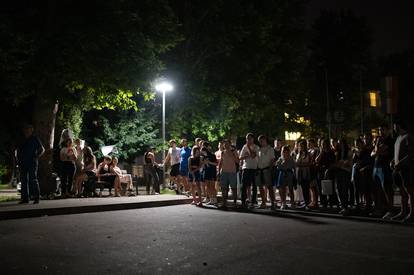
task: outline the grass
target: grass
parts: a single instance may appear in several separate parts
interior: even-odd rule
[[[9,189],[12,187],[8,184],[0,184],[0,190]]]
[[[160,192],[161,195],[175,195],[176,193],[175,191],[168,188],[164,188],[166,189],[161,189]]]
[[[0,196],[0,203],[5,202],[17,201],[21,198],[18,196]]]

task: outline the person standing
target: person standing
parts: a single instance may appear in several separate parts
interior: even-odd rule
[[[179,171],[180,161],[180,148],[176,146],[176,141],[174,140],[170,140],[169,145],[170,143],[170,147],[169,149],[166,157],[164,161],[164,165],[169,164],[171,168],[170,173],[170,180],[174,185],[175,183],[175,190],[177,195],[181,193],[182,192],[179,180],[178,178],[180,173]]]
[[[377,207],[380,211],[385,210],[386,211],[382,218],[387,219],[391,218],[393,215],[394,194],[392,177],[392,173],[391,169],[389,165],[393,157],[394,141],[390,133],[389,134],[388,126],[384,125],[379,128],[379,135],[373,150],[371,154],[374,158],[373,180],[376,185],[377,194]]]
[[[294,195],[294,188],[296,188],[294,185],[294,178],[295,162],[291,156],[289,146],[283,146],[281,149],[281,157],[276,161],[276,165],[278,172],[277,184],[276,185],[279,190],[281,201],[281,205],[280,209],[283,210],[287,209],[286,198],[288,192],[290,198],[291,206],[293,209],[295,200]]]
[[[75,184],[73,185],[74,193],[77,194],[77,186],[78,178],[82,177],[81,176],[81,173],[83,169],[84,164],[83,155],[83,148],[81,140],[78,138],[74,140],[77,157],[75,162],[76,170],[74,180],[75,178]]]
[[[390,165],[393,170],[393,176],[395,184],[399,186],[401,194],[401,212],[393,217],[391,218],[394,220],[402,220],[405,222],[414,222],[414,181],[413,177],[414,163],[414,138],[407,130],[406,124],[402,121],[396,121],[394,124],[394,129],[398,135],[394,147],[394,157],[390,164]]]
[[[207,188],[207,192],[209,196],[209,201],[205,203],[215,205],[217,204],[217,195],[215,187],[215,184],[217,176],[217,160],[215,155],[211,151],[212,148],[210,143],[206,141],[203,142],[203,147],[205,148],[205,152],[206,154],[204,158],[204,175],[203,177]]]
[[[258,146],[254,144],[254,136],[251,132],[246,135],[246,144],[242,148],[240,152],[240,156],[239,158],[242,162],[242,195],[241,199],[243,208],[247,208],[246,202],[247,196],[248,187],[252,187],[252,196],[251,205],[254,206],[257,202],[257,188],[255,179],[258,162],[257,154],[259,150]]]
[[[267,137],[261,134],[258,138],[258,142],[260,143],[260,147],[258,151],[258,166],[256,178],[256,182],[259,187],[259,189],[262,201],[260,206],[261,210],[266,208],[267,194],[266,190],[268,190],[271,203],[271,209],[275,211],[275,194],[273,189],[272,180],[272,169],[275,159],[275,155],[274,150],[268,143]]]
[[[158,165],[155,161],[155,153],[154,155],[155,148],[150,148],[144,155],[144,174],[146,185],[146,191],[147,195],[151,194],[155,194],[158,195],[159,193],[159,185],[158,187],[159,179],[158,174],[156,170],[157,165]],[[152,191],[151,189],[152,186]]]
[[[221,153],[221,159],[219,163],[218,168],[220,176],[220,181],[223,198],[223,202],[220,208],[227,209],[227,204],[229,189],[230,188],[232,189],[232,193],[235,206],[237,202],[237,165],[239,161],[238,155],[235,149],[233,149],[229,140],[224,140],[224,147]]]
[[[219,175],[220,174],[219,165],[221,158],[221,154],[224,149],[224,142],[219,142],[218,145],[218,149],[215,153],[216,158],[217,162],[217,175]],[[220,176],[217,176],[217,178],[215,184],[215,192],[217,193],[220,189]]]
[[[198,206],[202,206],[201,184],[201,174],[200,170],[202,165],[200,148],[197,146],[193,146],[193,147],[191,151],[191,155],[188,160],[188,164],[189,178],[191,186],[191,190],[193,198],[193,200],[192,204],[194,204]],[[198,199],[197,197],[198,194]]]
[[[316,145],[316,141],[312,138],[308,140],[308,149],[310,160],[310,193],[311,197],[310,198],[311,202],[309,206],[310,209],[314,209],[318,208],[318,196],[317,175],[317,171],[315,162],[316,158],[319,154],[319,149]]]
[[[188,177],[189,173],[188,166],[188,160],[191,155],[191,149],[189,148],[187,139],[182,139],[181,141],[180,160],[179,169],[180,173],[180,177],[182,181],[184,188],[186,192],[190,192],[190,187]]]
[[[17,147],[17,163],[19,167],[20,171],[21,183],[21,197],[20,204],[29,203],[29,199],[32,195],[34,202],[33,200],[34,205],[39,203],[40,193],[39,185],[37,177],[38,165],[38,159],[42,156],[45,151],[44,147],[40,141],[33,133],[34,130],[32,125],[26,125],[23,127],[24,141]]]
[[[332,188],[332,194],[328,197],[321,192],[320,199],[322,205],[325,209],[328,204],[328,200],[331,207],[335,204],[337,204],[336,192],[334,186],[334,171],[336,160],[335,154],[331,147],[328,139],[323,139],[320,154],[316,158],[316,166],[318,170],[318,187],[322,192],[321,180],[331,180]]]
[[[298,151],[296,155],[296,178],[299,186],[301,186],[304,202],[304,207],[307,211],[309,209],[310,199],[310,167],[311,163],[306,140],[302,140],[298,142]]]
[[[71,196],[72,189],[72,185],[76,171],[76,167],[75,163],[77,158],[77,152],[75,148],[73,148],[73,140],[69,138],[66,142],[66,146],[61,149],[60,154],[60,159],[62,162],[62,177],[61,181],[62,191],[62,196],[63,198]]]

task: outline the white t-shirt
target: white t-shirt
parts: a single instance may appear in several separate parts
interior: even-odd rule
[[[246,157],[246,156],[248,157],[244,159],[242,165],[242,169],[257,169],[258,165],[258,157],[259,147],[256,145],[251,145],[250,150],[249,149],[245,144],[240,152],[240,158]],[[250,157],[251,153],[254,153],[252,152],[256,152],[256,156],[253,158]]]
[[[274,159],[275,158],[274,149],[268,145],[265,147],[263,147],[259,148],[258,157],[258,168],[261,169],[267,168],[271,166]]]
[[[172,166],[180,163],[180,151],[181,149],[177,147],[174,150],[171,146],[171,148],[169,148],[168,152],[170,156],[170,165]]]

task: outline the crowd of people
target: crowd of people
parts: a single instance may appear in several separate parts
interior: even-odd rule
[[[179,146],[174,139],[169,142],[170,147],[162,165],[156,162],[154,147],[147,151],[144,156],[144,172],[147,194],[159,194],[160,174],[159,167],[163,165],[170,168],[170,180],[177,193],[193,197],[193,204],[200,206],[206,204],[227,208],[230,197],[236,207],[247,208],[256,207],[264,209],[269,201],[271,209],[301,208],[309,211],[320,208],[338,209],[339,214],[347,215],[354,210],[369,215],[381,216],[385,219],[400,220],[410,222],[414,220],[414,141],[404,122],[396,121],[393,130],[383,124],[378,130],[378,134],[373,138],[369,134],[356,138],[351,147],[345,138],[336,139],[318,138],[301,139],[290,145],[279,139],[274,139],[274,147],[270,145],[268,137],[261,135],[256,139],[252,133],[247,133],[245,143],[239,151],[228,139],[222,140],[215,152],[210,142],[197,138],[190,149],[187,139],[182,139]],[[90,146],[81,146],[81,139],[63,138],[59,156],[62,197],[101,196],[104,188],[115,189],[115,196],[120,196],[121,182],[125,181],[116,157],[104,156],[103,161],[98,164]],[[21,203],[28,203],[31,196],[35,204],[39,202],[39,187],[37,178],[38,159],[45,151],[39,139],[33,135],[33,127],[29,125],[24,128],[25,140],[16,151],[22,186]],[[400,212],[395,209],[394,194],[397,189],[401,197]],[[218,205],[217,194],[220,190],[222,194],[222,203]],[[126,187],[131,193],[133,186],[131,178]]]
[[[229,140],[224,140],[219,143],[217,151],[213,152],[211,144],[199,138],[195,139],[193,147],[189,148],[187,139],[182,139],[179,148],[175,139],[169,142],[170,146],[164,165],[170,165],[170,178],[178,194],[191,194],[195,205],[200,206],[204,204],[227,208],[230,194],[236,207],[247,208],[255,207],[266,208],[269,201],[271,209],[300,208],[311,211],[318,208],[328,208],[337,209],[340,214],[347,215],[354,210],[369,215],[381,216],[385,219],[400,220],[411,222],[414,218],[414,184],[413,180],[414,162],[414,141],[404,122],[395,122],[393,131],[386,125],[379,127],[378,134],[374,138],[369,134],[356,138],[350,146],[345,138],[336,139],[318,138],[301,139],[290,145],[279,139],[274,140],[274,147],[270,146],[268,137],[261,135],[256,140],[252,133],[246,134],[246,142],[239,152]],[[152,175],[155,164],[153,151],[151,157],[146,163],[146,175]],[[395,211],[394,194],[397,186],[401,197],[401,211]],[[218,206],[217,193],[221,189],[223,202]]]

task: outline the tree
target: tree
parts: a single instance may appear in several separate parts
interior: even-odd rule
[[[91,146],[93,150],[98,152],[96,157],[103,157],[99,150],[101,146],[108,145],[115,145],[117,149],[117,155],[121,160],[125,160],[130,163],[139,155],[143,154],[146,150],[148,146],[156,146],[161,144],[159,137],[159,132],[155,121],[152,114],[144,109],[138,111],[131,110],[129,111],[117,111],[107,110],[101,111],[93,110],[85,114],[85,120],[79,137],[86,140],[87,145]]]
[[[9,5],[1,21],[0,38],[3,42],[0,50],[2,83],[2,99],[6,102],[18,106],[22,102],[30,99],[33,106],[33,121],[38,135],[47,149],[45,156],[41,160],[40,167],[41,189],[43,193],[50,193],[53,188],[48,177],[51,173],[51,164],[55,124],[59,103],[63,102],[68,106],[80,106],[81,110],[92,108],[135,108],[134,94],[146,89],[150,79],[157,75],[163,67],[158,55],[166,52],[181,39],[176,30],[177,26],[176,19],[165,0],[149,1],[114,1],[50,1],[16,1]]]
[[[308,102],[306,111],[311,119],[312,126],[327,132],[327,98],[331,106],[331,116],[336,112],[343,112],[343,120],[336,122],[342,125],[337,131],[339,135],[342,130],[347,131],[355,129],[355,125],[359,125],[360,115],[360,81],[362,81],[363,90],[368,89],[372,60],[370,48],[372,43],[371,36],[371,31],[364,18],[356,16],[348,11],[324,11],[315,21],[311,32],[310,55],[306,71],[306,75],[308,91]],[[329,90],[328,99],[325,89]]]
[[[303,1],[217,1],[183,1],[174,3],[173,8],[178,17],[182,27],[180,29],[185,39],[172,50],[165,59],[168,69],[166,73],[178,82],[174,98],[169,99],[170,103],[168,113],[170,115],[168,127],[173,135],[178,136],[182,134],[199,135],[204,136],[214,141],[224,136],[236,136],[251,131],[273,135],[281,132],[284,125],[284,111],[295,112],[296,105],[288,105],[287,102],[297,102],[302,90],[300,79],[304,61],[304,52]]]

